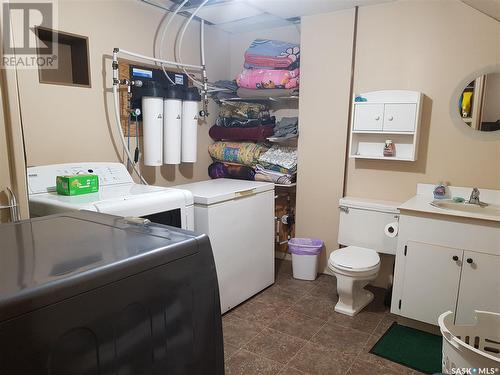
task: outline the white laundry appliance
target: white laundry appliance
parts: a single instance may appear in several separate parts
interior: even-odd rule
[[[222,314],[274,283],[274,184],[270,183],[229,179],[216,179],[178,186],[179,188],[191,191],[194,197],[194,203],[195,231],[207,234],[210,239],[214,255],[218,279]]]
[[[193,196],[189,191],[173,188],[136,184],[124,165],[120,163],[96,162],[80,163],[61,164],[30,167],[27,170],[30,212],[32,217],[42,216],[74,210],[86,210],[122,216],[130,216],[147,218],[153,222],[177,227],[189,230],[194,230],[193,203]],[[58,195],[55,191],[56,176],[62,175],[84,174],[96,174],[99,179],[99,192],[75,196],[68,196]]]

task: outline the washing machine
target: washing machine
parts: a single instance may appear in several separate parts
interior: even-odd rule
[[[152,222],[176,227],[189,230],[194,230],[194,200],[192,194],[189,190],[138,184],[134,182],[124,164],[111,162],[88,162],[84,163],[77,163],[59,164],[31,167],[27,169],[30,215],[36,217],[76,210],[85,210],[110,214],[126,217],[140,217],[147,218]],[[58,195],[55,191],[56,177],[60,175],[74,175],[77,174],[96,174],[99,179],[99,192],[75,196],[68,196]]]

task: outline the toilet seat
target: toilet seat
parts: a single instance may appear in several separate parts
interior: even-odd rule
[[[353,246],[349,246],[335,251],[330,254],[328,263],[329,267],[342,271],[342,273],[367,274],[378,271],[380,264],[380,258],[378,254],[375,250],[371,249]]]

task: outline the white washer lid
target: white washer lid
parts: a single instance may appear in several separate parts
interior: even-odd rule
[[[332,265],[347,269],[359,270],[360,271],[375,268],[380,262],[380,258],[378,254],[375,250],[371,249],[353,246],[348,246],[348,247],[336,250],[330,254],[329,261]]]
[[[174,186],[175,188],[188,190],[192,192],[195,204],[208,205],[222,202],[238,198],[249,196],[274,189],[274,183],[252,181],[232,179],[222,179],[217,179],[209,180],[182,185]]]

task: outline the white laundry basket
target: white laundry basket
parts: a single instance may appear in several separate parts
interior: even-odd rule
[[[440,315],[438,320],[441,332],[443,336],[443,347],[442,372],[448,374],[463,373],[456,370],[468,370],[473,374],[491,374],[498,373],[500,368],[500,314],[491,312],[480,311],[476,311],[476,324],[470,325],[456,325],[453,323],[454,315],[450,310]]]

